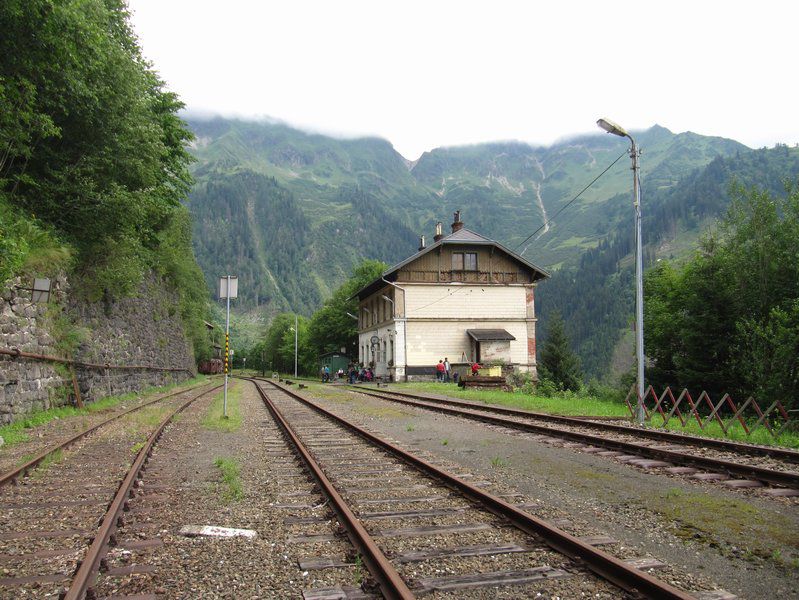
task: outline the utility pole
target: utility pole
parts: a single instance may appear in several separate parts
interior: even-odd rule
[[[226,312],[225,345],[224,370],[225,377],[224,382],[223,418],[228,418],[227,411],[228,385],[230,366],[230,353],[229,334],[230,312],[230,300],[237,297],[237,276],[232,276],[228,275],[220,278],[220,299],[226,298]]]
[[[642,247],[642,223],[639,172],[639,162],[640,152],[634,139],[623,127],[607,119],[599,119],[596,124],[607,132],[620,137],[625,137],[630,140],[631,146],[629,154],[632,160],[633,182],[633,200],[635,213],[636,277],[636,351],[637,373],[637,395],[636,420],[639,425],[643,425],[645,420],[644,399],[644,354],[643,315],[643,270]]]

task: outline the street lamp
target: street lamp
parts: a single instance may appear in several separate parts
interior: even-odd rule
[[[607,119],[599,119],[596,124],[603,130],[616,136],[629,138],[631,145],[629,153],[632,160],[633,182],[633,199],[635,214],[636,275],[636,349],[637,371],[637,390],[638,400],[636,410],[636,419],[639,425],[643,425],[645,416],[644,405],[644,364],[643,333],[643,273],[641,210],[639,172],[639,160],[640,152],[633,137],[621,126]]]

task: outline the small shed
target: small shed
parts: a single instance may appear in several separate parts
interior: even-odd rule
[[[510,361],[510,342],[517,339],[504,329],[467,329],[466,333],[472,341],[472,354],[477,362],[485,362],[496,360]]]
[[[319,367],[328,366],[332,375],[340,369],[346,371],[351,361],[348,356],[340,352],[329,352],[319,356],[318,359]]]

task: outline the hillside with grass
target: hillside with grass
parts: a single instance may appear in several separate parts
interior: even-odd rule
[[[363,258],[374,258],[393,265],[416,251],[420,233],[432,238],[435,222],[441,220],[447,233],[452,211],[461,210],[467,227],[497,240],[555,273],[539,290],[540,338],[546,336],[549,311],[559,309],[588,377],[604,377],[632,313],[632,221],[630,165],[627,140],[604,134],[574,137],[543,148],[515,141],[435,149],[410,162],[396,152],[387,141],[374,138],[342,139],[303,132],[280,123],[219,119],[189,121],[197,138],[191,149],[197,160],[192,169],[197,180],[188,205],[195,219],[195,250],[210,288],[222,272],[238,272],[243,279],[238,309],[272,315],[287,310],[310,316]],[[662,126],[634,133],[642,150],[641,173],[647,262],[685,255],[695,248],[701,232],[723,214],[729,202],[727,188],[732,179],[773,189],[795,173],[795,150],[786,148],[754,151],[733,140],[687,133],[675,134]],[[572,204],[574,197],[605,170],[609,169]],[[619,369],[630,360],[617,355]]]

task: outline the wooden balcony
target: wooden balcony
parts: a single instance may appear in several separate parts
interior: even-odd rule
[[[460,271],[433,271],[403,270],[398,273],[397,282],[444,283],[458,282],[465,283],[502,284],[521,283],[519,272]]]

